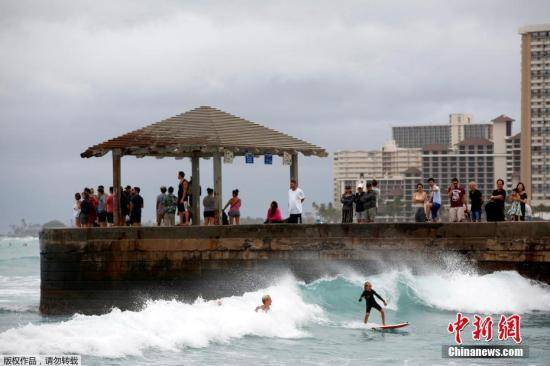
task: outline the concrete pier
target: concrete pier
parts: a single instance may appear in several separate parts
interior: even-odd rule
[[[95,228],[85,229],[45,229],[40,236],[41,264],[41,296],[40,309],[43,314],[102,313],[115,306],[122,309],[137,309],[148,299],[166,298],[192,299],[199,295],[209,298],[216,298],[259,288],[272,283],[274,275],[291,272],[298,278],[306,280],[314,279],[318,276],[337,272],[338,266],[345,265],[373,273],[396,263],[414,266],[421,263],[440,261],[443,255],[456,254],[483,270],[516,270],[527,277],[550,282],[550,222],[502,222],[497,223],[425,224],[367,224],[271,225],[188,227]]]

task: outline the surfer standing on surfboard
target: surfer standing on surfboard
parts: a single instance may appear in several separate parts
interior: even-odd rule
[[[361,295],[358,302],[361,302],[363,298],[365,298],[366,304],[366,312],[364,320],[364,323],[367,324],[369,318],[371,307],[376,309],[381,312],[382,323],[385,327],[385,315],[384,311],[381,307],[377,302],[374,296],[378,297],[387,307],[387,302],[374,290],[372,288],[372,284],[367,281],[364,285],[364,290]]]

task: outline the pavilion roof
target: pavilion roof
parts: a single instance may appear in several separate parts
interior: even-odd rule
[[[189,111],[125,134],[90,147],[81,154],[81,158],[99,157],[114,149],[121,149],[123,155],[167,157],[190,157],[193,151],[201,150],[201,156],[211,156],[215,153],[222,153],[227,150],[232,151],[235,156],[244,155],[250,153],[259,155],[267,153],[275,155],[281,155],[285,152],[293,154],[300,152],[306,156],[313,155],[324,157],[328,155],[324,149],[318,146],[209,106],[202,106]]]

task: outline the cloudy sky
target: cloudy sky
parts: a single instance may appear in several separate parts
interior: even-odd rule
[[[67,222],[71,218],[72,196],[84,186],[111,185],[111,158],[81,159],[79,155],[88,146],[201,105],[210,105],[323,146],[329,150],[375,148],[389,138],[391,125],[446,122],[450,112],[471,112],[477,121],[486,121],[504,112],[519,120],[520,46],[519,26],[549,22],[550,5],[548,1],[191,1],[4,1],[0,1],[0,212],[0,233],[23,217],[36,223],[56,218]],[[242,191],[243,215],[262,216],[272,198],[285,203],[288,169],[277,160],[273,166],[246,166],[241,160],[224,167],[224,193],[237,186]],[[154,197],[160,184],[176,185],[177,170],[191,171],[188,161],[125,158],[123,162],[123,184],[141,185],[146,201],[145,218],[152,218]],[[328,202],[331,197],[331,159],[302,158],[300,179],[309,201]],[[211,186],[211,161],[202,162],[202,186]]]

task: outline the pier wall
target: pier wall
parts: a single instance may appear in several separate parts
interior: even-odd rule
[[[426,224],[391,223],[369,224],[261,225],[190,227],[91,228],[85,229],[45,229],[40,236],[41,266],[41,312],[45,314],[102,313],[115,306],[124,309],[137,309],[148,299],[166,298],[192,299],[199,295],[209,298],[216,298],[262,287],[273,281],[273,276],[291,272],[296,277],[308,281],[324,274],[336,273],[342,265],[354,267],[364,272],[378,272],[390,266],[407,264],[414,268],[430,262],[438,262],[456,254],[460,260],[469,262],[483,270],[516,270],[526,276],[548,282],[550,278],[550,222],[501,222],[494,223]]]

